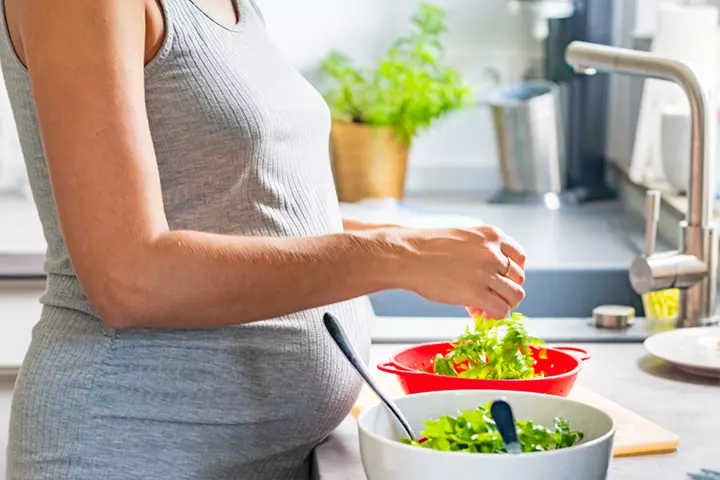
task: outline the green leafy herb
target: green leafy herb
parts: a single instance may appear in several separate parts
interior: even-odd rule
[[[458,417],[444,416],[437,420],[424,420],[425,429],[422,433],[424,439],[419,442],[414,442],[407,438],[400,440],[406,444],[435,450],[459,452],[480,453],[507,453],[504,444],[490,413],[490,404],[475,410],[471,410],[461,413]],[[583,432],[572,430],[570,423],[566,420],[561,418],[554,418],[554,430],[528,421],[516,421],[519,441],[523,452],[533,452],[555,450],[570,447],[581,441],[584,436]]]
[[[343,53],[331,52],[320,65],[320,74],[328,83],[324,96],[329,105],[334,118],[342,121],[393,128],[401,140],[410,143],[419,131],[427,128],[436,120],[448,113],[468,106],[471,90],[463,84],[457,71],[442,64],[443,48],[441,36],[445,31],[445,11],[439,7],[422,3],[412,19],[413,28],[408,34],[394,42],[375,69],[357,68]]]
[[[509,319],[499,320],[486,320],[481,317],[475,318],[473,331],[467,328],[465,334],[458,338],[453,349],[443,355],[439,353],[433,361],[433,372],[437,374],[472,379],[529,379],[543,376],[542,372],[536,373],[534,369],[535,361],[530,346],[543,344],[541,340],[528,335],[522,321],[525,317],[515,312]],[[543,348],[540,352],[540,357],[545,358],[546,352]]]

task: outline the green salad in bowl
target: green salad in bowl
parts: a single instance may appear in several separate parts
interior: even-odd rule
[[[418,442],[405,438],[400,441],[406,444],[440,451],[478,453],[507,453],[503,440],[490,413],[490,404],[475,409],[462,412],[457,417],[443,416],[436,420],[424,420],[425,430],[421,432],[422,437]],[[524,453],[563,449],[577,444],[585,437],[583,432],[572,429],[569,421],[559,417],[554,419],[553,429],[527,421],[516,421],[516,427],[521,448]]]
[[[419,438],[418,442],[411,442],[385,404],[379,403],[363,411],[358,418],[359,442],[363,466],[368,480],[427,480],[465,478],[515,480],[534,479],[573,480],[606,480],[612,454],[615,426],[611,416],[593,406],[558,396],[517,391],[468,389],[435,391],[397,397],[395,403]],[[492,406],[499,400],[504,400],[512,409],[521,450],[519,454],[508,454],[493,417]]]

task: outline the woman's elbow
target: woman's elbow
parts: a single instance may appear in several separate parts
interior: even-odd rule
[[[157,301],[152,294],[153,288],[137,277],[133,278],[123,275],[116,275],[101,282],[91,282],[94,287],[87,289],[87,295],[93,307],[105,324],[111,329],[120,330],[149,326],[153,323],[154,311],[153,304]]]
[[[116,330],[149,327],[161,323],[159,317],[167,315],[167,305],[174,305],[166,295],[173,290],[169,285],[173,280],[167,276],[167,269],[163,269],[156,252],[150,244],[138,244],[131,247],[126,245],[117,255],[78,255],[79,260],[74,264],[76,274],[87,297],[98,315],[109,328]]]
[[[140,298],[135,297],[136,303],[131,300],[133,296],[128,292],[123,291],[123,287],[118,287],[114,285],[108,285],[93,294],[88,296],[95,310],[106,325],[110,328],[116,330],[123,330],[137,327],[141,325],[143,316],[139,310],[138,305],[142,302]]]

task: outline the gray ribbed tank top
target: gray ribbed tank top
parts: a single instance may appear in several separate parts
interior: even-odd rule
[[[331,116],[322,98],[277,50],[265,31],[261,15],[251,0],[236,0],[240,19],[237,25],[222,25],[191,0],[163,0],[167,36],[157,56],[146,67],[146,102],[169,228],[248,236],[309,236],[339,232],[342,227],[329,161],[328,142]],[[194,352],[217,350],[218,369],[232,369],[237,388],[218,409],[217,415],[234,416],[239,425],[263,424],[278,417],[278,408],[293,419],[290,431],[257,440],[251,430],[241,432],[245,446],[238,462],[253,466],[269,478],[293,471],[287,459],[302,463],[313,443],[319,441],[348,413],[359,384],[321,328],[321,309],[314,309],[278,319],[211,332],[113,332],[111,336],[117,361],[133,362],[133,355],[122,357],[122,345],[134,345],[135,353],[149,338],[171,350],[192,340]],[[87,342],[74,344],[73,337],[107,334],[74,274],[58,222],[27,71],[15,55],[5,27],[0,38],[0,58],[22,146],[30,182],[48,246],[46,258],[47,288],[41,300],[46,306],[44,322],[37,328],[24,376],[49,375],[61,390],[63,372],[81,364],[107,363],[107,351],[84,349]],[[367,354],[369,343],[367,320],[371,313],[366,298],[329,307],[343,320],[353,338]],[[163,358],[161,349],[158,354],[165,376],[134,379],[149,388],[180,371],[189,374],[177,354]],[[286,455],[278,467],[262,467],[263,441],[273,442],[273,452]],[[203,377],[208,392],[228,391],[228,382],[219,371]],[[28,441],[41,450],[63,441],[36,433],[16,452],[29,451]],[[83,412],[64,409],[62,414],[81,424]],[[143,396],[126,399],[139,410],[149,403]],[[167,417],[168,411],[144,413],[143,418]],[[186,422],[182,402],[176,402],[177,418]],[[150,472],[142,478],[162,478],[159,472]],[[176,380],[171,388],[182,388],[183,383]],[[72,365],[62,362],[72,356]],[[53,342],[64,346],[54,350]]]

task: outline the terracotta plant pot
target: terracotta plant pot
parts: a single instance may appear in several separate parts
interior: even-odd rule
[[[333,121],[331,136],[331,152],[333,173],[339,200],[343,202],[356,202],[370,198],[393,198],[399,200],[403,199],[409,145],[399,140],[392,129],[375,127],[365,125]]]

